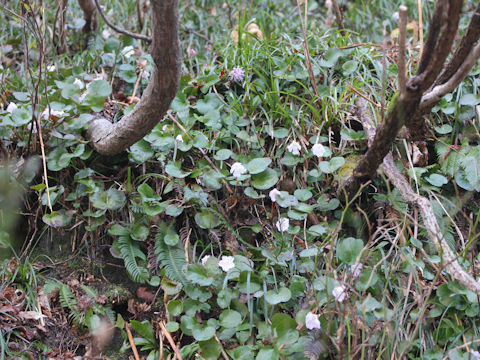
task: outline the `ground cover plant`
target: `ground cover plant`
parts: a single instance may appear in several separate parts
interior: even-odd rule
[[[174,41],[155,50],[155,38],[176,29],[157,26],[149,1],[102,1],[100,12],[88,2],[14,1],[0,4],[0,153],[0,359],[376,359],[480,359],[479,336],[478,234],[480,174],[479,121],[479,3],[472,1],[405,2],[252,0],[248,1],[187,0],[178,2],[179,59]],[[143,118],[153,121],[153,129],[138,141],[120,135],[128,149],[102,151],[104,133],[91,125],[103,118],[113,129],[126,119],[137,118],[135,128],[144,127]],[[144,105],[166,78],[173,79],[164,93],[174,98],[169,107],[160,101],[146,111]],[[150,1],[154,5],[175,6],[176,1]],[[121,34],[107,25],[105,19],[121,29]],[[161,67],[171,75],[162,77]]]

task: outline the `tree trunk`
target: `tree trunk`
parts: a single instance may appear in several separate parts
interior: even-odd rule
[[[121,152],[141,139],[152,130],[157,123],[162,120],[177,92],[179,85],[181,65],[180,48],[178,37],[178,0],[151,0],[152,13],[153,39],[151,47],[151,54],[155,64],[149,83],[141,99],[132,111],[118,122],[113,124],[109,121],[103,118],[94,119],[89,125],[87,136],[96,151],[105,155],[111,155]]]
[[[78,0],[78,2],[80,6],[84,13],[84,18],[86,22],[83,28],[84,33],[85,32],[90,32],[96,30],[98,24],[97,17],[97,9],[94,0]]]

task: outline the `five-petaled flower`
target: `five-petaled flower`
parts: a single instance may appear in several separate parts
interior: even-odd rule
[[[247,169],[243,166],[243,164],[239,162],[234,162],[231,167],[230,172],[233,176],[237,178],[242,175],[246,173]]]
[[[363,265],[362,263],[357,263],[353,265],[351,265],[350,270],[352,272],[352,276],[354,279],[358,278],[361,274],[362,273]]]
[[[288,151],[294,155],[298,155],[300,154],[301,146],[297,141],[292,141],[287,147],[287,151]]]
[[[289,226],[289,219],[287,218],[282,217],[276,222],[276,226],[279,231],[284,232],[288,230]]]
[[[312,146],[312,152],[314,155],[318,157],[322,157],[325,153],[325,149],[323,145],[318,143]]]
[[[346,286],[344,285],[340,285],[333,288],[335,289],[332,290],[332,294],[335,298],[335,300],[339,302],[343,302],[347,297]]]
[[[210,257],[210,255],[205,255],[201,260],[202,265],[205,265],[208,260]]]
[[[222,256],[219,262],[218,263],[219,267],[225,272],[227,272],[231,269],[235,267],[234,262],[234,257],[232,256]]]
[[[319,316],[310,312],[308,312],[305,319],[305,324],[306,328],[310,330],[317,329],[321,329],[321,325],[319,320]]]
[[[274,188],[269,192],[269,196],[272,202],[276,202],[276,196],[282,193],[276,188]]]
[[[244,80],[245,74],[244,70],[241,67],[237,66],[238,67],[234,67],[230,72],[228,76],[231,81],[240,82],[241,82]]]

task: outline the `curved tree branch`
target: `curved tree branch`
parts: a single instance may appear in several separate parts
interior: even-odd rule
[[[100,5],[98,0],[94,0],[95,2],[96,7],[98,10],[102,18],[107,25],[115,31],[133,38],[145,41],[151,44],[152,40],[152,39],[147,36],[131,32],[120,28],[111,23],[107,18]],[[137,12],[138,10],[138,5],[137,7]]]
[[[91,121],[86,135],[91,141],[95,150],[102,154],[109,155],[119,153],[144,137],[163,118],[178,90],[181,66],[181,55],[178,37],[178,0],[151,0],[152,12],[152,27],[153,39],[151,49],[151,54],[155,64],[149,83],[141,99],[132,111],[118,122],[113,124],[104,118],[95,119]]]
[[[404,201],[419,208],[425,227],[430,238],[434,243],[450,276],[458,281],[467,288],[479,295],[480,295],[480,282],[476,281],[471,275],[467,273],[457,261],[457,257],[447,243],[435,216],[431,203],[428,199],[415,193],[402,174],[400,173],[395,165],[390,151],[383,160],[383,168],[385,173],[390,181],[399,191]],[[375,128],[372,120],[365,110],[365,102],[359,99],[356,104],[358,109],[359,121],[364,125],[364,129],[370,144],[375,136]]]

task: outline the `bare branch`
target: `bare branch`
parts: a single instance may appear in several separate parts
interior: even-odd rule
[[[155,64],[149,83],[141,99],[130,113],[114,124],[103,118],[92,120],[87,131],[87,135],[97,152],[108,155],[119,153],[144,137],[163,118],[178,90],[181,69],[180,48],[178,37],[178,0],[150,0],[152,8],[152,24],[153,40],[151,48],[151,54]]]
[[[337,25],[340,30],[341,34],[344,35],[345,33],[345,27],[343,21],[343,16],[338,4],[337,0],[331,0],[332,5],[334,12]]]
[[[120,28],[112,24],[106,17],[100,5],[98,0],[94,0],[95,2],[96,7],[98,10],[105,23],[116,32],[120,33],[133,38],[145,41],[151,44],[152,40],[152,39],[147,36],[131,32],[127,30],[123,29]]]
[[[396,167],[391,153],[389,152],[385,157],[383,161],[383,169],[388,178],[399,192],[401,193],[403,200],[410,204],[418,207],[422,216],[424,224],[430,238],[434,243],[441,257],[450,276],[458,281],[467,288],[479,295],[480,295],[480,282],[478,282],[469,274],[464,270],[458,262],[456,256],[445,240],[441,229],[434,214],[432,206],[428,199],[419,195],[414,192],[404,177]],[[365,110],[365,102],[362,100],[358,100],[356,105],[360,107],[358,112],[360,121],[364,126],[365,133],[370,142],[375,136],[375,129],[372,125],[373,121],[367,114]]]
[[[414,78],[411,79],[407,85],[413,91],[423,92],[431,86],[441,71],[446,58],[450,52],[458,27],[462,3],[462,0],[448,0],[448,6],[438,6],[438,4],[442,4],[447,2],[447,0],[438,0],[434,18],[440,18],[441,24],[436,24],[438,28],[434,27],[434,23],[430,26],[426,46],[424,50],[417,74]],[[437,15],[437,8],[441,13]],[[435,38],[430,34],[436,34]]]
[[[398,64],[398,80],[399,86],[400,98],[405,98],[406,94],[406,64],[405,60],[406,44],[406,36],[407,14],[407,7],[402,4],[399,8],[399,15],[400,19],[399,26],[400,33],[399,34],[399,41]]]
[[[475,45],[480,38],[480,1],[473,14],[468,27],[463,36],[458,47],[450,60],[448,64],[437,80],[435,84],[442,84],[448,81],[457,71],[457,70],[469,55]]]
[[[426,111],[428,111],[436,104],[448,93],[452,92],[468,75],[470,71],[475,65],[480,57],[480,42],[478,42],[455,73],[451,75],[448,81],[442,84],[436,86],[432,89],[423,95],[420,105],[420,110],[423,114]]]

